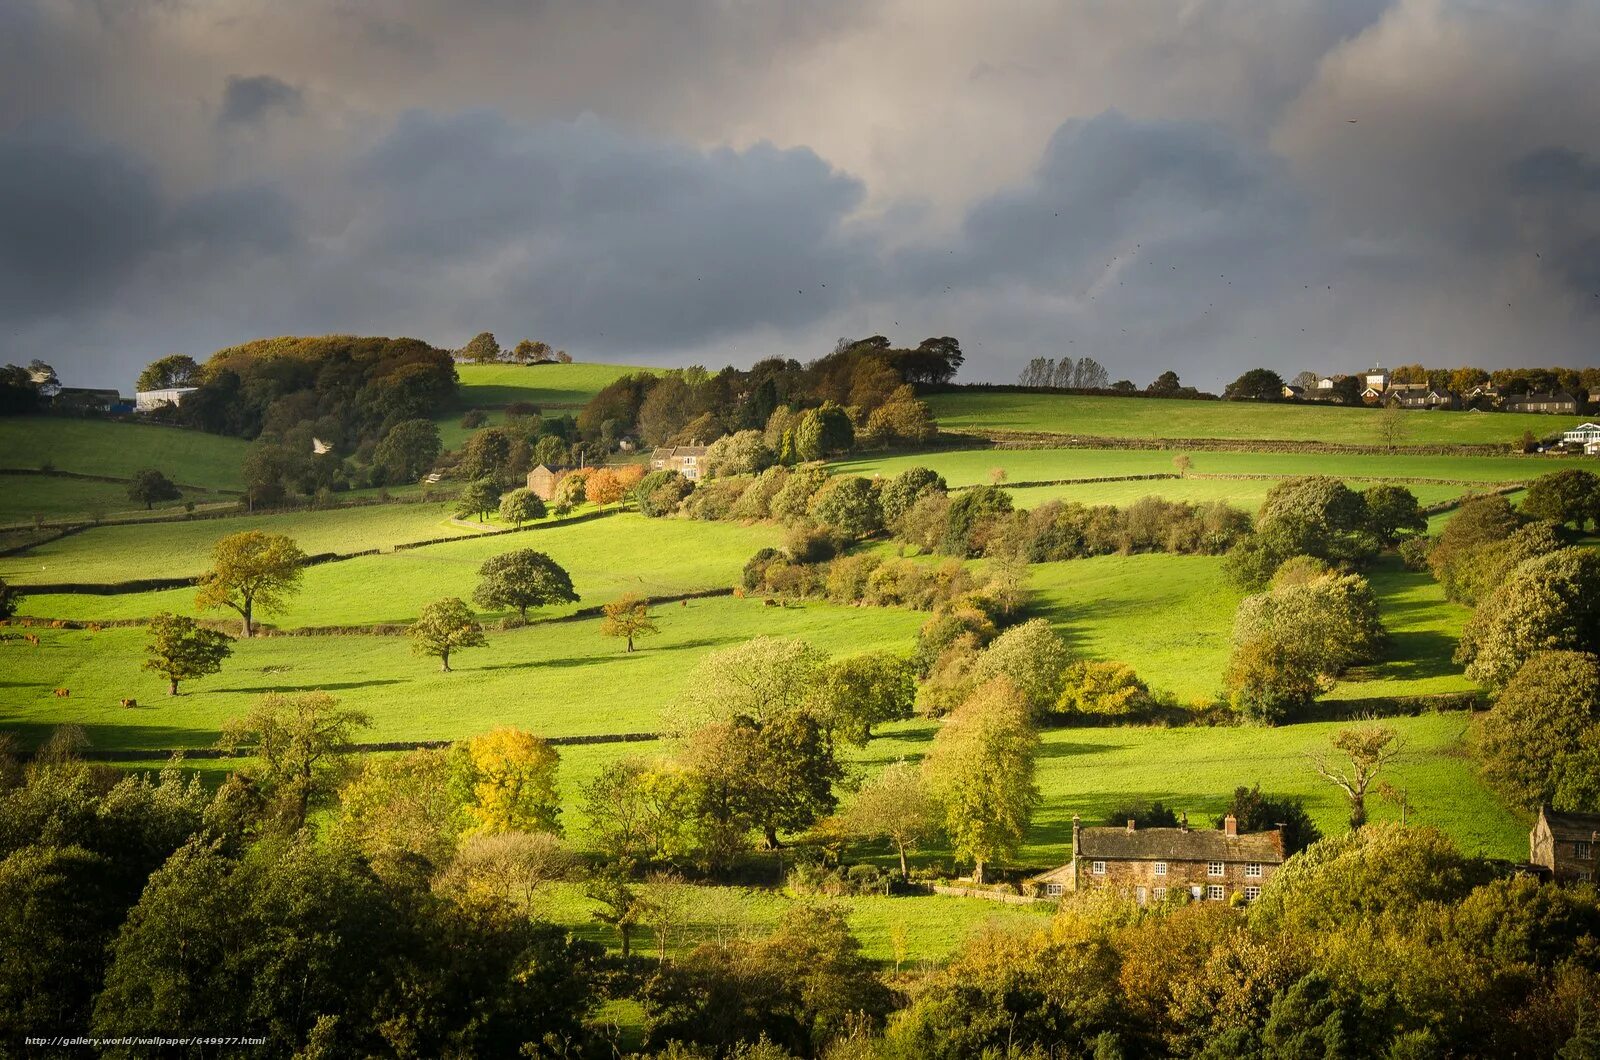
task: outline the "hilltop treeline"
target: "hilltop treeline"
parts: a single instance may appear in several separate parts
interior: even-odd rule
[[[958,340],[948,337],[928,338],[914,348],[894,348],[883,335],[857,340],[841,340],[832,353],[804,365],[795,359],[768,358],[743,371],[729,366],[714,374],[700,367],[657,374],[640,372],[617,380],[595,395],[578,415],[577,427],[584,440],[612,448],[624,437],[637,437],[646,445],[707,443],[744,429],[774,432],[773,448],[781,453],[788,425],[773,426],[775,413],[836,407],[848,415],[849,437],[826,447],[832,452],[850,449],[858,436],[888,445],[900,441],[924,441],[932,434],[932,420],[912,389],[917,384],[948,383],[965,360]]]
[[[201,365],[184,355],[165,358],[148,366],[139,381],[141,389],[175,386],[197,387],[177,405],[154,412],[153,417],[211,432],[251,439],[264,436],[310,449],[312,437],[346,451],[380,438],[402,421],[432,416],[455,397],[456,377],[451,354],[417,339],[336,335],[316,337],[281,337],[257,340],[217,351]]]

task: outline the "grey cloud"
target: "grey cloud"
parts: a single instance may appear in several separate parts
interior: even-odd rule
[[[275,110],[290,113],[298,111],[302,104],[302,92],[297,88],[271,75],[230,76],[226,82],[218,120],[222,124],[251,124],[257,122]]]

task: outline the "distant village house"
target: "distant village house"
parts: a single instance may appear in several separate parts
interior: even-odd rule
[[[1577,414],[1580,408],[1580,402],[1576,395],[1566,391],[1555,391],[1506,396],[1503,400],[1503,406],[1506,411],[1562,414],[1573,415]]]
[[[704,457],[708,447],[697,445],[658,447],[651,452],[651,470],[672,470],[681,473],[686,479],[697,480],[701,477]]]
[[[1138,828],[1132,819],[1123,827],[1082,827],[1078,816],[1073,817],[1073,857],[1069,863],[1031,880],[1042,896],[1051,897],[1078,890],[1109,887],[1142,903],[1163,900],[1178,889],[1194,900],[1227,901],[1237,894],[1251,902],[1285,860],[1283,829],[1240,834],[1235,816],[1227,816],[1222,829],[1189,829],[1186,817],[1178,828]]]

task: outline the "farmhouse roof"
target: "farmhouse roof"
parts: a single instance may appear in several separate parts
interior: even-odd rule
[[[705,455],[708,447],[699,445],[678,445],[680,446],[658,447],[652,451],[652,459],[669,459],[677,457],[693,456],[697,457]]]
[[[1284,859],[1281,830],[1240,834],[1228,837],[1222,829],[1146,828],[1133,830],[1117,827],[1079,828],[1077,856],[1104,860],[1153,860],[1281,863]]]
[[[1573,841],[1592,841],[1600,830],[1600,814],[1555,811],[1547,807],[1541,807],[1540,814],[1548,825],[1553,836],[1558,840]]]

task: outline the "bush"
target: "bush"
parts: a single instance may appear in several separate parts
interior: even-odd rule
[[[678,472],[671,470],[660,470],[646,475],[634,489],[634,498],[644,516],[655,518],[667,516],[677,512],[685,499],[694,491],[694,484]]]
[[[1071,663],[1063,671],[1061,692],[1054,709],[1063,714],[1126,716],[1135,714],[1151,706],[1153,702],[1148,688],[1131,667],[1122,662],[1085,660]]]
[[[1436,543],[1436,539],[1420,535],[1408,539],[1400,544],[1397,551],[1402,562],[1407,569],[1414,571],[1428,570],[1429,557]]]
[[[839,552],[839,543],[827,529],[815,526],[797,525],[789,530],[785,540],[785,550],[794,562],[804,564],[816,564],[833,558]]]
[[[461,427],[468,429],[474,429],[482,426],[489,421],[486,412],[480,409],[469,409],[461,418]]]

